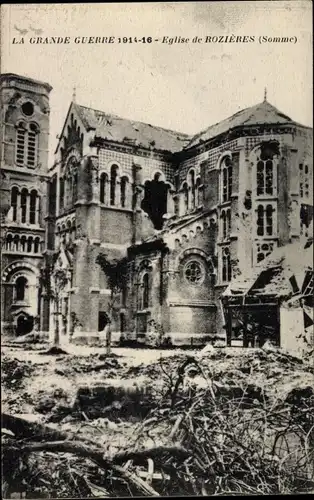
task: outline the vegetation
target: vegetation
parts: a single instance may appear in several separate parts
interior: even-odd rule
[[[115,304],[121,293],[126,288],[128,273],[128,259],[126,258],[109,260],[106,254],[101,253],[96,257],[96,262],[100,267],[106,277],[108,287],[110,291],[110,297],[108,303],[108,318],[109,326],[106,330],[106,342],[107,354],[110,355],[111,351],[111,327],[113,319],[113,315]]]
[[[56,266],[56,258],[54,254],[46,254],[44,264],[40,271],[40,284],[42,289],[45,293],[50,302],[54,303],[54,308],[55,324],[53,342],[52,348],[49,351],[49,353],[55,352],[57,354],[64,351],[60,347],[60,325],[59,320],[61,312],[60,311],[60,306],[61,294],[68,284],[68,278],[67,271],[60,267]]]

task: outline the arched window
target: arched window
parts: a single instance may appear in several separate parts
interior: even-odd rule
[[[227,225],[226,216],[226,212],[224,211],[223,210],[221,214],[222,224],[222,237],[225,238],[226,238],[227,233],[226,226],[227,228],[226,223]]]
[[[26,129],[25,124],[22,122],[18,124],[18,125],[16,133],[16,164],[20,166],[24,166],[25,157],[26,145]]]
[[[116,199],[116,188],[118,173],[118,166],[116,165],[112,165],[111,167],[110,186],[110,205],[115,205]]]
[[[180,210],[179,199],[178,195],[175,195],[174,198],[174,212],[176,216],[179,216],[180,214]]]
[[[257,164],[257,196],[268,194],[266,195],[273,195],[274,168],[272,159],[262,160],[260,159]]]
[[[20,166],[26,166],[31,168],[35,167],[37,162],[38,148],[38,134],[39,130],[38,126],[34,123],[27,125],[21,121],[17,126],[16,137],[16,164]]]
[[[196,183],[196,205],[198,208],[201,204],[202,206],[202,199],[201,187],[201,182],[200,178],[197,178]]]
[[[265,206],[261,204],[257,206],[257,234],[258,236],[262,236],[266,235],[268,236],[272,236],[274,231],[273,222],[273,214],[274,210],[273,206],[269,204]]]
[[[264,206],[262,205],[258,205],[257,210],[257,235],[259,236],[263,236],[264,234]]]
[[[229,282],[231,279],[231,266],[230,253],[229,248],[224,248],[222,251],[222,281],[225,282]]]
[[[67,222],[66,231],[66,240],[67,242],[71,242],[72,232],[72,223],[69,219]]]
[[[27,252],[30,253],[32,252],[33,242],[33,237],[31,236],[29,236],[27,240]]]
[[[18,197],[19,191],[17,187],[13,187],[11,191],[11,199],[12,215],[12,219],[13,221],[17,221],[17,215],[18,201]]]
[[[29,220],[30,224],[35,224],[36,222],[36,210],[37,196],[37,192],[36,190],[32,190],[30,194],[30,209]]]
[[[230,237],[231,231],[231,211],[229,210],[227,210],[226,215],[226,220],[227,232],[227,236]]]
[[[73,173],[72,182],[72,204],[73,204],[77,201],[78,197],[78,173],[76,169]]]
[[[59,208],[61,211],[64,207],[64,179],[62,176],[59,181]]]
[[[145,309],[149,307],[150,298],[149,281],[149,275],[150,274],[146,273],[143,275],[142,282],[142,295],[143,293],[142,305],[143,309]]]
[[[30,124],[28,132],[27,151],[27,166],[30,167],[35,167],[37,158],[37,139],[38,129],[36,125],[34,124]]]
[[[272,205],[267,205],[266,208],[266,234],[269,236],[273,235],[273,209]]]
[[[26,188],[23,188],[21,192],[21,221],[22,223],[26,223],[27,221],[27,204],[28,192]]]
[[[68,173],[64,178],[64,206],[66,209],[69,205],[72,197],[72,179],[70,175]]]
[[[66,242],[66,227],[64,223],[61,228],[61,240],[62,244],[65,244]]]
[[[19,235],[15,235],[13,241],[13,247],[14,251],[17,251],[15,252],[19,251]]]
[[[25,252],[26,250],[26,236],[23,235],[21,238],[21,243],[20,247],[22,252]]]
[[[231,213],[230,209],[226,210],[223,210],[221,214],[222,224],[222,235],[223,239],[230,237],[231,231]]]
[[[183,184],[183,188],[184,206],[184,213],[186,213],[188,211],[189,207],[189,192],[187,183],[185,183]]]
[[[301,198],[309,198],[310,196],[310,183],[309,170],[308,165],[299,164],[299,194]]]
[[[40,250],[40,238],[38,237],[36,237],[34,241],[34,253],[38,253]]]
[[[228,157],[226,157],[223,162],[222,166],[222,170],[221,174],[222,178],[222,202],[225,202],[230,201],[232,193],[232,160]]]
[[[100,177],[100,202],[102,203],[106,203],[106,189],[108,177],[106,173],[102,173]]]
[[[196,200],[196,195],[195,178],[195,174],[194,170],[191,170],[191,172],[189,174],[188,182],[190,186],[191,196],[191,209],[195,208]]]
[[[128,182],[128,178],[126,177],[122,177],[121,180],[121,207],[123,207],[123,209],[126,205],[126,201]]]
[[[76,236],[76,225],[75,221],[72,221],[71,234],[71,239],[74,240],[75,240]]]
[[[15,284],[15,300],[18,301],[25,301],[26,299],[26,292],[28,284],[28,282],[26,278],[21,276],[17,278]]]
[[[7,234],[6,239],[6,250],[10,251],[12,250],[13,242],[13,238],[12,234]]]

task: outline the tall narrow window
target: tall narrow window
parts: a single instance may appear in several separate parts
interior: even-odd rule
[[[264,234],[264,209],[263,205],[259,205],[257,209],[257,235],[259,236],[263,236]]]
[[[222,170],[222,202],[225,202],[230,201],[232,193],[232,184],[233,180],[232,177],[233,174],[232,169],[232,162],[230,158],[226,157],[223,163]]]
[[[102,203],[106,203],[106,191],[107,179],[107,175],[106,173],[102,173],[100,177],[100,202]]]
[[[307,200],[310,196],[310,189],[309,191],[310,185],[309,170],[308,165],[299,164],[299,194],[301,198],[307,198]]]
[[[142,289],[143,295],[143,299],[142,301],[143,309],[145,309],[149,307],[149,277],[148,273],[145,273],[142,280],[142,284],[143,290]]]
[[[271,160],[267,160],[266,163],[266,173],[265,186],[265,190],[266,194],[272,195],[273,193],[273,161]]]
[[[122,177],[121,180],[121,207],[123,207],[123,209],[126,205],[126,201],[127,191],[128,181],[127,177]]]
[[[230,237],[231,231],[231,213],[230,209],[226,210],[223,210],[221,214],[222,224],[222,235],[223,239]]]
[[[273,208],[271,205],[267,205],[266,208],[266,234],[269,236],[273,235]]]
[[[24,124],[20,123],[17,128],[16,137],[16,164],[20,166],[24,166],[25,156],[26,146],[25,141],[26,143],[26,129]]]
[[[26,300],[26,291],[28,283],[26,278],[21,276],[17,278],[15,284],[15,297],[16,301],[22,301]]]
[[[269,158],[264,160],[260,159],[257,163],[256,177],[257,189],[257,196],[270,195],[274,195],[274,164],[273,159]]]
[[[110,205],[115,205],[116,199],[116,188],[118,173],[118,166],[114,165],[113,164],[111,168],[110,187]]]
[[[198,208],[201,204],[202,206],[202,199],[201,186],[201,181],[199,177],[196,181],[196,205]]]
[[[221,215],[222,221],[222,237],[225,238],[226,238],[227,231],[226,230],[226,213],[224,210]]]
[[[14,251],[18,252],[19,250],[19,235],[15,235],[13,241],[13,247]]]
[[[34,253],[38,253],[40,250],[40,241],[39,237],[36,237],[34,241]]]
[[[78,197],[78,174],[76,170],[73,174],[72,185],[72,202],[73,204],[77,201]]]
[[[175,197],[174,195],[174,212],[176,216],[179,216],[180,215],[179,198],[177,194]]]
[[[28,193],[27,189],[23,189],[21,192],[21,221],[22,223],[26,223],[27,221],[27,203]]]
[[[10,251],[12,250],[13,242],[13,238],[12,234],[8,234],[6,237],[6,250]]]
[[[227,222],[227,233],[228,237],[230,237],[231,231],[231,210],[227,210],[226,216]]]
[[[257,235],[260,236],[272,236],[274,231],[273,220],[273,214],[274,210],[272,205],[268,204],[265,208],[263,205],[258,205],[257,210]]]
[[[21,238],[21,251],[24,252],[26,251],[26,236],[23,235]]]
[[[183,188],[184,206],[184,212],[185,214],[188,210],[189,206],[189,192],[187,183],[184,183]]]
[[[17,187],[13,187],[11,191],[11,199],[12,215],[12,219],[13,221],[17,221],[17,217],[18,201],[18,194],[19,192]]]
[[[33,247],[33,238],[31,235],[29,238],[28,236],[27,245],[27,251],[28,253],[32,253]]]
[[[60,178],[59,183],[59,209],[62,210],[63,210],[64,206],[64,178]]]
[[[37,158],[37,126],[34,124],[30,124],[28,132],[27,151],[27,166],[30,167],[35,167]]]
[[[196,193],[195,178],[195,174],[193,170],[189,173],[189,181],[191,196],[191,209],[195,208],[196,200]]]
[[[229,282],[231,279],[231,266],[230,253],[229,248],[224,248],[222,251],[222,281],[225,282]]]
[[[32,190],[30,194],[30,211],[29,220],[30,224],[35,224],[36,222],[36,210],[37,196],[37,192],[36,190]]]

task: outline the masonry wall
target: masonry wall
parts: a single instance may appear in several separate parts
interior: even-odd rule
[[[22,223],[19,217],[21,209],[18,197],[17,214],[17,219],[13,220],[12,209],[6,213],[2,226],[3,245],[1,258],[2,278],[2,319],[4,320],[3,331],[9,331],[13,334],[13,322],[20,313],[26,313],[34,318],[40,314],[39,284],[38,277],[42,259],[42,253],[45,243],[45,223],[47,196],[45,177],[47,173],[49,129],[49,93],[51,89],[48,85],[25,78],[12,75],[2,75],[0,88],[1,96],[1,168],[6,180],[6,193],[2,192],[3,186],[1,186],[1,198],[7,197],[11,205],[11,187],[17,187],[20,191],[25,188],[30,192],[36,190],[41,200],[37,201],[36,222],[31,224],[27,221]],[[35,162],[35,165],[30,165],[24,156],[24,165],[16,165],[17,126],[21,121],[27,126],[33,122],[38,128]],[[17,276],[25,276],[28,280],[28,299],[21,304],[17,304],[13,291],[15,281]],[[31,251],[22,246],[20,239],[39,238],[40,244],[36,253],[33,245]],[[31,102],[34,107],[32,116],[26,116],[22,110],[23,103]],[[8,235],[19,237],[18,247],[12,244],[10,249],[6,243]]]

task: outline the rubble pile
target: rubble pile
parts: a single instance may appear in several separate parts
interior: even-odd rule
[[[17,484],[27,497],[159,496],[164,495],[285,494],[314,491],[314,409],[313,364],[290,355],[278,349],[241,349],[215,348],[188,355],[182,352],[145,365],[131,366],[122,358],[100,358],[99,354],[82,359],[77,356],[61,358],[49,369],[54,373],[58,369],[59,388],[50,393],[45,406],[44,395],[41,408],[36,407],[43,423],[34,431],[30,423],[25,420],[26,435],[20,422],[14,416],[6,419],[4,461],[20,461],[15,470],[5,470],[4,486],[8,495]],[[135,408],[144,399],[149,406],[139,419],[127,410],[125,399],[127,394]],[[26,378],[35,376],[24,367]],[[8,361],[5,366],[6,371],[13,364]],[[67,393],[65,381],[72,385]]]

